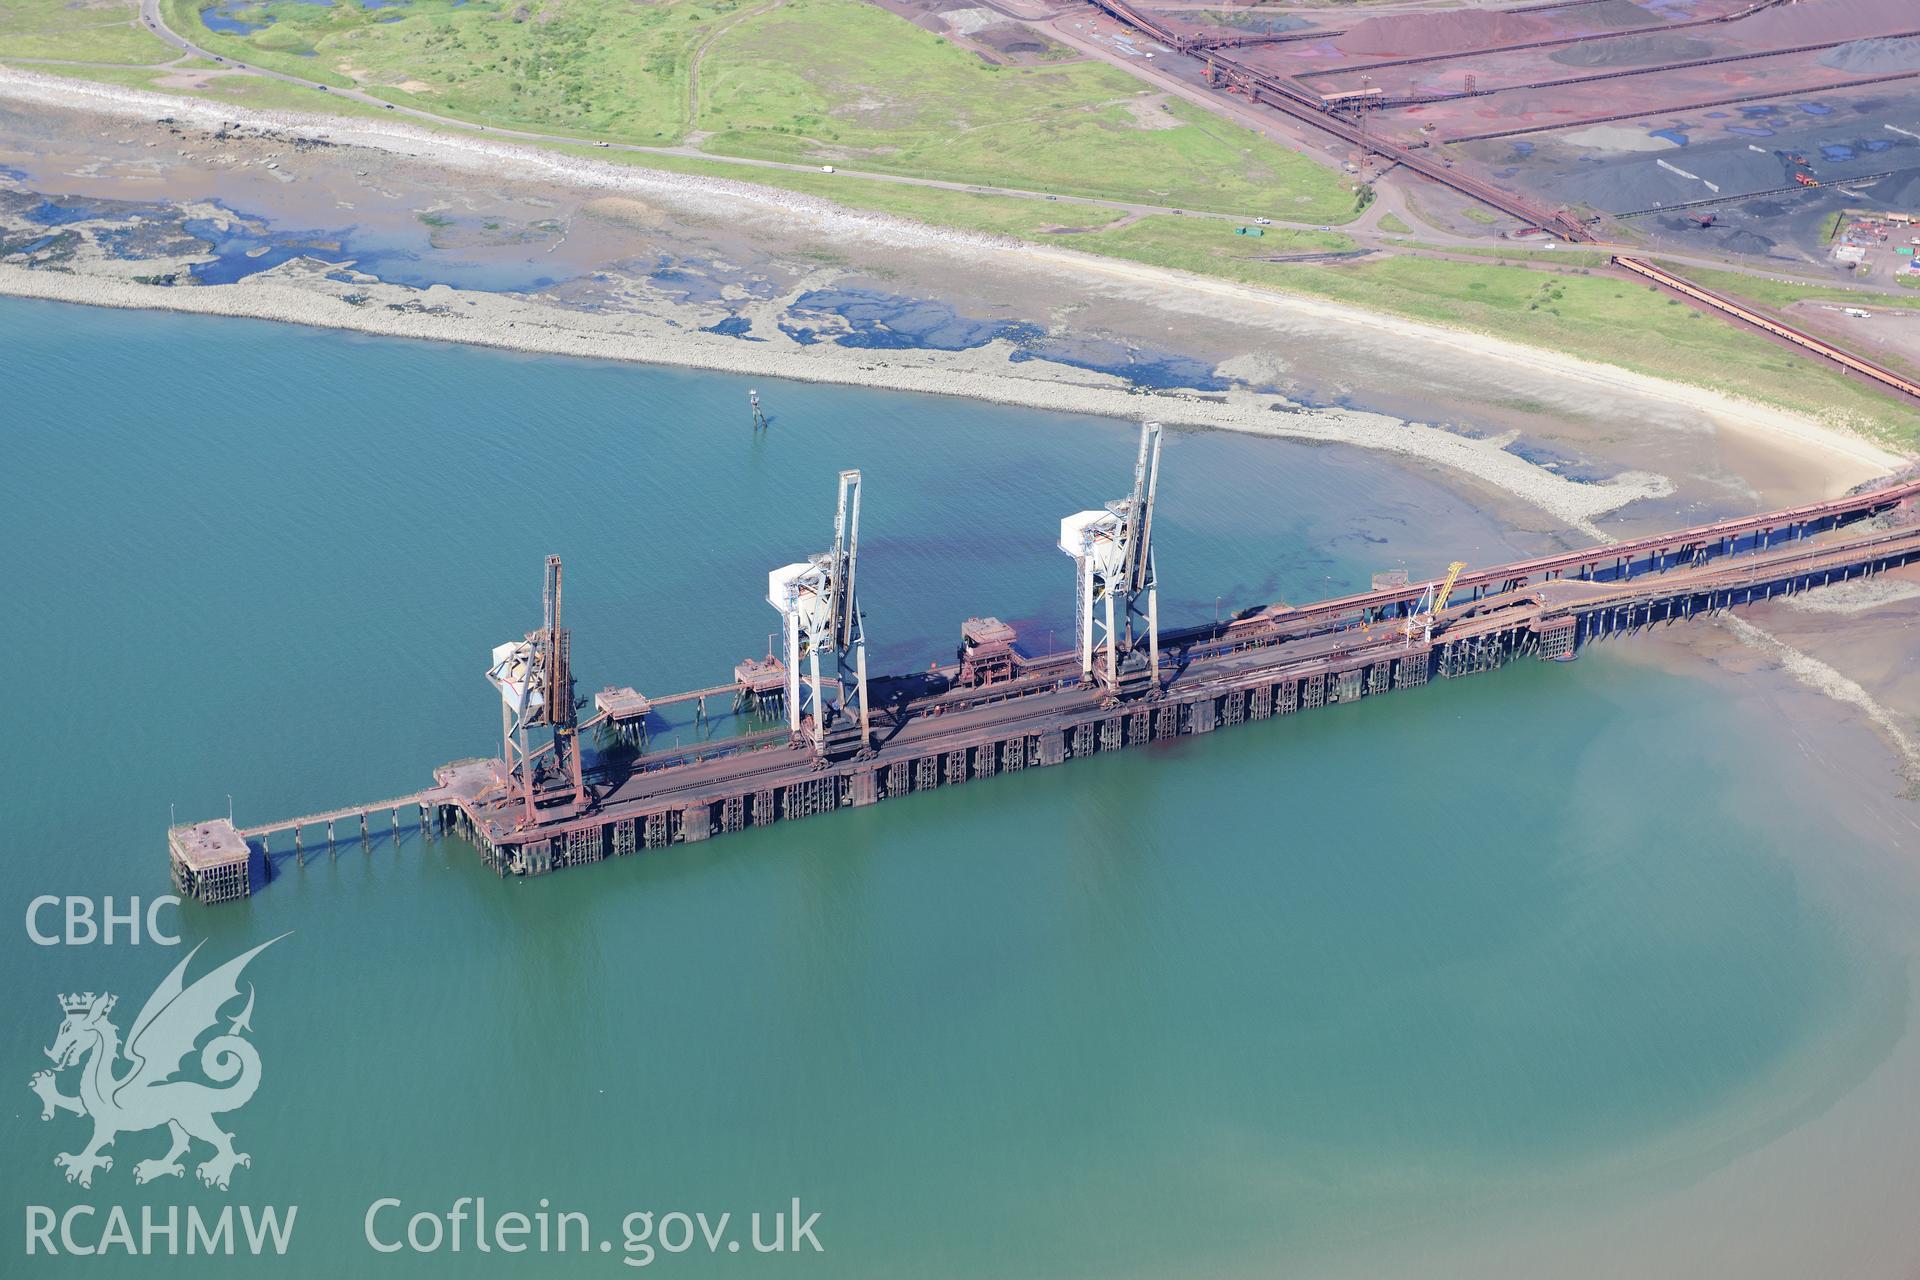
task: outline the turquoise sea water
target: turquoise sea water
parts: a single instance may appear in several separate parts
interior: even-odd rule
[[[36,948],[18,926],[35,894],[161,894],[168,814],[264,819],[413,789],[437,762],[491,750],[498,724],[485,653],[537,624],[540,557],[561,553],[582,692],[622,682],[652,693],[719,682],[766,641],[765,571],[826,545],[837,469],[865,470],[862,588],[878,667],[895,670],[947,655],[967,614],[997,612],[1034,638],[1069,624],[1070,564],[1051,546],[1059,516],[1124,492],[1134,444],[1128,424],[838,388],[759,382],[774,428],[750,435],[742,379],[369,340],[260,324],[0,302],[7,370],[0,522],[14,670],[4,746],[8,920],[0,945],[8,1014],[0,1041],[6,1257],[22,1258],[26,1205],[299,1205],[287,1258],[32,1260],[33,1274],[622,1275],[619,1222],[628,1210],[728,1212],[817,1209],[824,1256],[658,1255],[667,1272],[947,1277],[1396,1273],[1433,1238],[1499,1255],[1503,1234],[1544,1214],[1589,1218],[1676,1192],[1834,1103],[1884,1059],[1904,1027],[1908,955],[1874,868],[1880,847],[1824,828],[1797,756],[1735,684],[1658,668],[1623,647],[1179,743],[523,882],[498,880],[457,840],[311,851],[248,904],[181,914],[210,961],[291,930],[250,968],[264,1085],[227,1123],[253,1158],[228,1193],[129,1176],[164,1136],[127,1134],[90,1193],[66,1185],[51,1160],[83,1139],[74,1116],[42,1124],[25,1084],[58,1026],[57,991],[115,990],[126,1023],[179,954],[159,947]],[[1173,434],[1157,531],[1166,618],[1353,589],[1379,568],[1500,559],[1529,548],[1432,481],[1355,451],[1214,434]],[[610,1255],[375,1255],[361,1219],[379,1197],[435,1212],[470,1194],[501,1210],[581,1209]],[[1654,1245],[1626,1238],[1565,1272],[1660,1274]]]

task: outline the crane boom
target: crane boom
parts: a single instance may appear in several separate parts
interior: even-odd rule
[[[1445,608],[1453,588],[1459,576],[1467,566],[1465,562],[1455,561],[1450,564],[1445,578],[1433,600],[1431,612],[1436,615]]]

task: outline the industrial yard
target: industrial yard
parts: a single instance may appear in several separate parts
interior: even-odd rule
[[[1205,22],[1205,12],[1114,5],[1113,18],[1188,56],[1166,65],[1220,90],[1246,95],[1337,133],[1351,147],[1350,167],[1401,163],[1519,218],[1521,224],[1575,240],[1616,238],[1619,222],[1640,222],[1657,243],[1696,247],[1706,231],[1719,251],[1760,255],[1776,246],[1810,248],[1812,225],[1863,190],[1896,209],[1920,196],[1910,185],[1920,166],[1900,159],[1920,143],[1911,127],[1920,62],[1920,33],[1910,9],[1894,0],[1839,0],[1813,5],[1767,0],[1712,0],[1648,7],[1617,0],[1512,7],[1380,13],[1295,24],[1273,33]],[[1707,223],[1678,214],[1708,207],[1721,215]]]

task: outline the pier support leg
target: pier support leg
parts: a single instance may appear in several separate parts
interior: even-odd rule
[[[1066,736],[1064,730],[1045,730],[1039,736],[1039,745],[1038,762],[1041,766],[1050,766],[1062,763],[1066,757]]]

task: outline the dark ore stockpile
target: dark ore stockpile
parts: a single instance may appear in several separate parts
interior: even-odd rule
[[[1553,61],[1575,67],[1592,68],[1621,68],[1660,64],[1712,56],[1715,47],[1704,41],[1680,36],[1655,33],[1579,42],[1550,54]]]

